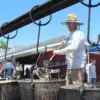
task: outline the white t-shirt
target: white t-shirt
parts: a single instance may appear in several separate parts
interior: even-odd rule
[[[83,68],[85,65],[86,58],[85,47],[85,42],[84,33],[82,31],[78,30],[74,31],[73,33],[69,33],[71,34],[69,37],[68,42],[66,39],[66,45],[67,43],[66,48],[64,48],[60,50],[56,50],[55,53],[58,54],[66,55],[67,64],[67,68],[70,69]]]
[[[22,66],[16,66],[16,71],[22,71],[22,69],[23,71]]]
[[[86,65],[86,69],[88,77],[89,78],[96,78],[96,66],[91,63]]]

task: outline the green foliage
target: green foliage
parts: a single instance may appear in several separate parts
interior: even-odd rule
[[[2,40],[0,40],[0,48],[5,49],[6,49],[7,45],[6,42],[5,42]]]

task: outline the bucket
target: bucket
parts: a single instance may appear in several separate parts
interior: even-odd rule
[[[65,85],[66,81],[65,83],[65,80],[53,80],[49,81],[41,80],[33,80],[33,83],[32,83],[28,80],[29,81],[24,80],[19,83],[20,87],[21,100],[57,100],[57,98],[58,92],[61,86]]]
[[[72,85],[68,87],[64,86],[60,88],[59,95],[58,96],[58,100],[100,100],[100,88],[96,87],[92,87],[94,86],[91,84],[85,84],[84,89],[80,88],[79,89],[80,85]]]
[[[8,81],[4,80],[6,81],[0,81],[0,100],[22,100],[20,98],[19,85],[17,81],[14,81],[10,80],[12,81]]]

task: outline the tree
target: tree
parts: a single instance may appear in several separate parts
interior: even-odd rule
[[[0,48],[5,49],[6,49],[7,45],[7,43],[2,40],[0,40]]]

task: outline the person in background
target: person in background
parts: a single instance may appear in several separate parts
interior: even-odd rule
[[[73,14],[69,14],[68,16],[68,20],[64,22],[62,22],[63,25],[67,25],[68,29],[70,32],[69,38],[68,36],[66,39],[66,47],[62,49],[58,50],[54,50],[53,53],[56,54],[66,55],[67,65],[67,69],[70,70],[71,70],[71,77],[73,84],[78,84],[83,82],[84,78],[83,74],[84,76],[85,64],[86,59],[85,46],[85,42],[84,33],[80,30],[80,26],[84,24],[80,22],[79,23],[77,16],[78,15],[71,13]],[[64,42],[61,43],[64,44]]]
[[[5,63],[4,66],[4,70],[5,78],[9,80],[14,78],[12,77],[15,76],[15,66],[9,61]]]
[[[93,59],[91,59],[91,61],[88,65],[87,63],[86,70],[88,78],[87,76],[88,79],[88,82],[91,83],[96,82],[96,64],[95,66],[96,61]]]
[[[85,68],[84,77],[84,83],[87,83],[88,82],[88,78],[86,69]]]
[[[30,69],[26,68],[26,73],[25,78],[29,78],[29,70]]]
[[[1,76],[3,76],[2,71],[1,69],[0,72],[0,79],[4,78]]]
[[[18,62],[16,64],[16,78],[18,79],[22,78],[21,77],[22,65]]]
[[[4,78],[4,63],[0,68],[0,77],[3,78]]]
[[[34,64],[30,67],[29,74],[31,78],[33,77],[33,73],[35,65],[35,63],[32,63]]]

